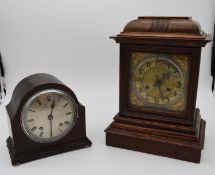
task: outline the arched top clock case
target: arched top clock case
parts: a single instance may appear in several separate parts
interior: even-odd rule
[[[53,76],[48,74],[40,73],[39,74],[35,74],[27,77],[20,81],[15,88],[10,102],[6,107],[9,113],[9,116],[12,117],[16,116],[16,114],[20,115],[20,111],[22,107],[26,102],[29,98],[31,96],[40,91],[47,89],[59,89],[66,92],[67,93],[74,98],[74,99],[79,106],[81,106],[81,105],[78,101],[76,96],[72,90],[63,84],[60,80]]]
[[[57,78],[49,74],[39,73],[40,74],[35,74],[25,78],[19,82],[14,91],[10,103],[6,107],[9,116],[11,127],[11,136],[7,140],[7,144],[11,158],[12,164],[18,164],[41,158],[68,151],[86,147],[91,146],[91,141],[86,137],[85,114],[85,107],[80,104],[76,96],[72,90],[65,85]],[[44,143],[36,142],[28,137],[24,131],[21,125],[22,111],[23,107],[26,103],[33,95],[45,90],[51,90],[59,90],[66,93],[72,99],[73,99],[75,104],[77,104],[77,118],[73,127],[64,137],[60,139],[53,142],[48,142]]]

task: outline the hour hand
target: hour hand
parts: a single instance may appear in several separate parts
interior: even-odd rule
[[[159,89],[159,93],[161,97],[162,98],[163,98],[163,94],[161,89],[162,81],[163,83],[163,78],[161,79],[158,78],[158,75],[154,76],[156,77],[156,80],[154,84],[153,85],[153,86],[158,88]]]
[[[54,99],[51,105],[52,110],[55,106],[55,99]]]
[[[155,78],[156,76],[156,80],[153,85],[155,87],[160,87],[162,82],[161,81],[156,74]]]

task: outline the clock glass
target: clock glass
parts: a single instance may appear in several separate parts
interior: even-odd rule
[[[130,105],[132,106],[151,109],[156,110],[179,111],[185,111],[186,107],[186,101],[188,90],[187,90],[189,75],[189,55],[173,54],[152,53],[138,52],[132,52],[130,59],[130,68],[129,91],[130,96],[129,101]]]
[[[33,140],[37,142],[52,142],[60,139],[66,135],[73,127],[75,123],[77,116],[77,106],[73,98],[72,98],[66,93],[62,91],[54,89],[50,89],[48,90],[44,90],[32,96],[25,104],[22,110],[22,117],[21,124],[24,131],[27,136]]]

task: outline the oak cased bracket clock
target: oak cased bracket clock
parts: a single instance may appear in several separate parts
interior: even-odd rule
[[[9,117],[11,134],[7,140],[7,145],[10,155],[12,164],[15,165],[49,156],[69,151],[91,146],[91,141],[86,137],[85,114],[85,107],[80,104],[76,96],[72,90],[66,86],[58,79],[52,75],[39,73],[29,76],[20,81],[15,88],[10,102],[6,107]]]
[[[201,48],[205,46],[210,40],[210,36],[201,31],[199,24],[188,17],[140,17],[137,19],[129,22],[121,33],[116,36],[110,37],[120,44],[120,88],[119,113],[114,117],[114,121],[110,124],[106,130],[106,144],[111,146],[169,157],[192,162],[200,163],[201,151],[204,147],[205,129],[206,122],[201,118],[200,111],[196,106],[196,101],[198,81],[201,53]]]

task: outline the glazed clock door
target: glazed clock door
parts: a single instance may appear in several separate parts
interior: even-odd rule
[[[131,112],[134,117],[136,112],[138,118],[139,117],[147,118],[150,114],[150,118],[154,118],[164,120],[172,120],[176,121],[177,119],[182,120],[189,120],[188,118],[193,114],[195,109],[192,104],[195,104],[195,98],[191,99],[189,97],[191,91],[197,91],[192,87],[197,83],[198,75],[194,73],[191,78],[191,71],[196,72],[199,70],[191,67],[193,59],[197,64],[200,58],[194,54],[193,50],[188,48],[189,49],[177,48],[173,50],[167,47],[153,47],[153,48],[134,45],[121,45],[121,65],[120,69],[121,73],[120,80],[120,115],[125,115],[130,116]],[[189,83],[191,79],[193,83]]]
[[[71,131],[75,124],[77,117],[77,105],[73,99],[69,95],[62,91],[54,89],[47,89],[36,94],[29,99],[24,106],[22,112],[22,122],[21,120],[23,130],[26,135],[31,139],[37,142],[48,143],[56,141],[62,138]]]
[[[129,101],[130,105],[137,107],[141,107],[147,109],[159,110],[184,112],[186,108],[187,89],[188,79],[188,56],[184,55],[170,54],[143,52],[134,51],[130,57],[130,66],[129,89]]]

